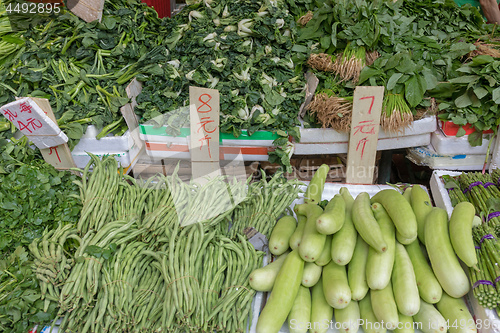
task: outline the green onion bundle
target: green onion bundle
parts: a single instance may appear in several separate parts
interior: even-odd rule
[[[359,79],[360,71],[365,67],[366,63],[366,49],[362,46],[355,46],[351,43],[348,43],[342,55],[337,57],[335,64],[334,72],[344,81],[352,81],[353,83],[357,83]]]
[[[381,126],[385,131],[390,132],[400,132],[411,123],[413,122],[413,116],[410,108],[403,95],[401,94],[387,93],[384,97],[382,109],[381,122]]]

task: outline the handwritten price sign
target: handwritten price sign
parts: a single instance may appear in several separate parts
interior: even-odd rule
[[[46,112],[31,98],[25,96],[0,108],[0,112],[10,121],[39,148],[42,149],[53,147],[67,142],[68,138],[59,128],[57,124],[48,117]]]
[[[218,90],[194,87],[189,87],[190,101],[190,127],[191,131],[190,142],[190,150],[192,165],[193,178],[202,180],[205,177],[209,177],[220,174],[219,155],[219,113],[220,107]]]
[[[192,161],[219,161],[219,94],[218,90],[193,87],[190,87],[190,103],[191,107],[190,111],[191,127],[191,157]]]
[[[353,101],[353,109],[348,153],[346,183],[373,184],[375,166],[375,161],[380,121],[384,91],[384,87],[369,87],[359,86],[355,89]]]

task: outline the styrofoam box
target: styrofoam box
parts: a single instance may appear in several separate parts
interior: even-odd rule
[[[337,142],[344,143],[349,140],[349,133],[344,133],[338,132],[332,129],[322,128],[308,128],[310,129],[300,128],[300,132],[301,136],[300,143],[333,143]],[[415,121],[401,133],[395,133],[385,132],[381,129],[379,133],[379,139],[384,139],[391,138],[395,139],[399,138],[424,134],[434,132],[437,128],[437,124],[435,116],[429,116],[431,117],[426,117],[419,120]]]
[[[425,165],[432,169],[459,170],[482,170],[487,155],[477,155],[473,154],[467,155],[463,154],[457,155],[442,155],[437,153],[431,145],[426,145],[428,146],[413,147],[409,149],[407,157],[413,162],[418,165]]]
[[[326,182],[322,196],[322,200],[330,200],[335,194],[339,193],[340,188],[347,187],[354,199],[360,192],[367,192],[371,197],[383,189],[395,189],[388,185],[365,185],[349,184],[327,183]],[[259,299],[256,298],[256,301],[254,305],[254,312],[252,317],[252,321],[249,332],[251,333],[255,333],[259,314],[264,305],[264,298],[261,294]],[[295,204],[304,203],[303,194],[302,192],[297,199],[291,204],[292,209]],[[289,333],[287,322],[285,322],[279,332],[280,333]],[[340,332],[334,325],[329,325],[327,332],[330,333],[335,332]],[[305,193],[306,186],[303,186],[302,189]],[[361,325],[360,327],[359,332],[363,332]],[[419,329],[414,331],[419,332]],[[307,184],[309,182],[303,182]]]
[[[89,152],[99,157],[102,157],[108,155],[114,155],[115,158],[122,167],[127,168],[133,165],[133,164],[137,159],[141,150],[141,146],[133,145],[132,147],[124,151],[113,151],[99,152],[91,151]],[[78,168],[84,168],[88,163],[91,159],[87,151],[81,151],[73,150],[71,153],[75,163]]]
[[[445,136],[440,129],[438,129],[431,134],[431,143],[434,149],[438,154],[445,155],[475,155],[479,154],[482,155],[486,155],[489,143],[492,136],[487,134],[483,136],[482,146],[471,147],[468,141],[468,136],[456,137]],[[493,141],[491,148],[492,150],[495,144]]]
[[[489,332],[500,333],[500,319],[495,310],[485,308],[480,306],[472,291],[470,291],[465,299],[468,306],[475,320],[481,320],[485,328],[478,328],[478,333],[484,333]],[[437,207],[445,209],[450,217],[453,209],[448,193],[441,178],[444,175],[457,176],[461,174],[460,172],[446,171],[435,170],[431,177],[430,184],[432,196]]]
[[[343,142],[321,143],[303,143],[302,138],[300,143],[294,143],[295,149],[293,154],[299,155],[322,154],[339,154],[348,152],[348,138]],[[378,138],[377,150],[387,150],[404,148],[420,146],[424,146],[430,144],[430,133],[423,134],[388,138]]]
[[[268,147],[264,147],[252,146],[248,147],[240,146],[219,146],[220,154],[220,160],[232,160],[255,161],[268,161]],[[190,159],[191,157],[189,150],[189,146],[186,144],[182,144],[158,142],[146,142],[146,153],[155,160],[168,158],[171,159]]]
[[[231,133],[220,133],[221,145],[226,146],[246,146],[269,147],[273,147],[273,141],[280,136],[270,131],[256,131],[250,136],[246,130],[242,130],[242,132],[238,138],[235,138]],[[183,144],[188,145],[190,138],[190,128],[181,128],[179,136],[171,136],[166,134],[165,127],[155,127],[151,125],[141,124],[139,127],[139,135],[141,139],[147,142]]]
[[[94,153],[122,152],[128,151],[134,146],[134,142],[132,137],[129,131],[127,131],[121,136],[107,136],[100,139],[96,139],[96,137],[100,131],[93,125],[87,126],[87,128],[85,133],[80,140],[78,144],[74,147],[73,151],[85,152],[86,151]]]

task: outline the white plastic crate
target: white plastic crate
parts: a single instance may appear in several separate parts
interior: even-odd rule
[[[482,170],[487,155],[482,155],[472,154],[468,155],[464,154],[450,155],[442,155],[436,152],[431,144],[426,146],[422,146],[409,148],[408,151],[407,158],[418,165],[427,166],[432,169],[459,170]],[[488,167],[488,163],[486,167]]]
[[[299,143],[334,143],[338,142],[340,143],[349,141],[349,133],[344,133],[338,132],[332,129],[322,128],[300,128],[301,139]],[[394,139],[431,133],[437,129],[437,124],[436,119],[433,115],[429,117],[426,117],[419,120],[415,121],[401,133],[396,133],[384,132],[381,128],[379,132],[379,139],[385,139],[392,138]]]
[[[303,143],[303,140],[299,143],[294,143],[295,149],[294,154],[299,155],[322,154],[339,154],[348,152],[348,139],[343,142],[321,143]],[[390,138],[379,138],[377,145],[377,150],[388,150],[405,148],[410,147],[421,146],[430,144],[430,133],[423,134]]]
[[[468,141],[468,136],[456,137],[447,136],[443,134],[441,129],[438,129],[431,134],[431,143],[434,149],[438,154],[445,155],[486,155],[489,143],[492,136],[491,134],[487,134],[483,135],[482,146],[471,147]],[[493,142],[490,149],[492,150],[495,144]]]

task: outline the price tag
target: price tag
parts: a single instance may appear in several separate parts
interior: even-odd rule
[[[56,146],[44,149],[40,149],[41,154],[45,161],[53,166],[59,170],[64,170],[77,167],[73,159],[71,152],[67,143],[63,143],[63,144]],[[40,98],[32,98],[35,103],[40,107],[50,120],[56,123],[56,120],[50,105],[48,99]]]
[[[33,98],[25,97],[26,98],[21,98],[0,108],[0,112],[10,121],[39,148],[42,149],[53,147],[67,142],[68,138],[59,128],[55,121],[51,120],[41,106],[38,105]]]
[[[104,0],[67,0],[67,8],[76,15],[82,19],[87,22],[91,22],[96,20],[101,21],[104,4]]]
[[[353,108],[348,152],[346,180],[347,183],[362,184],[373,184],[375,167],[375,162],[380,121],[384,91],[384,87],[357,86],[355,90],[353,100]]]
[[[189,90],[190,98],[190,126],[191,130],[190,141],[190,150],[193,174],[193,179],[220,174],[219,155],[219,113],[220,107],[218,90],[190,86]]]
[[[53,166],[57,169],[60,170],[68,169],[76,167],[70,150],[67,144],[63,144],[61,145],[45,149],[40,149],[42,155],[45,161]]]

